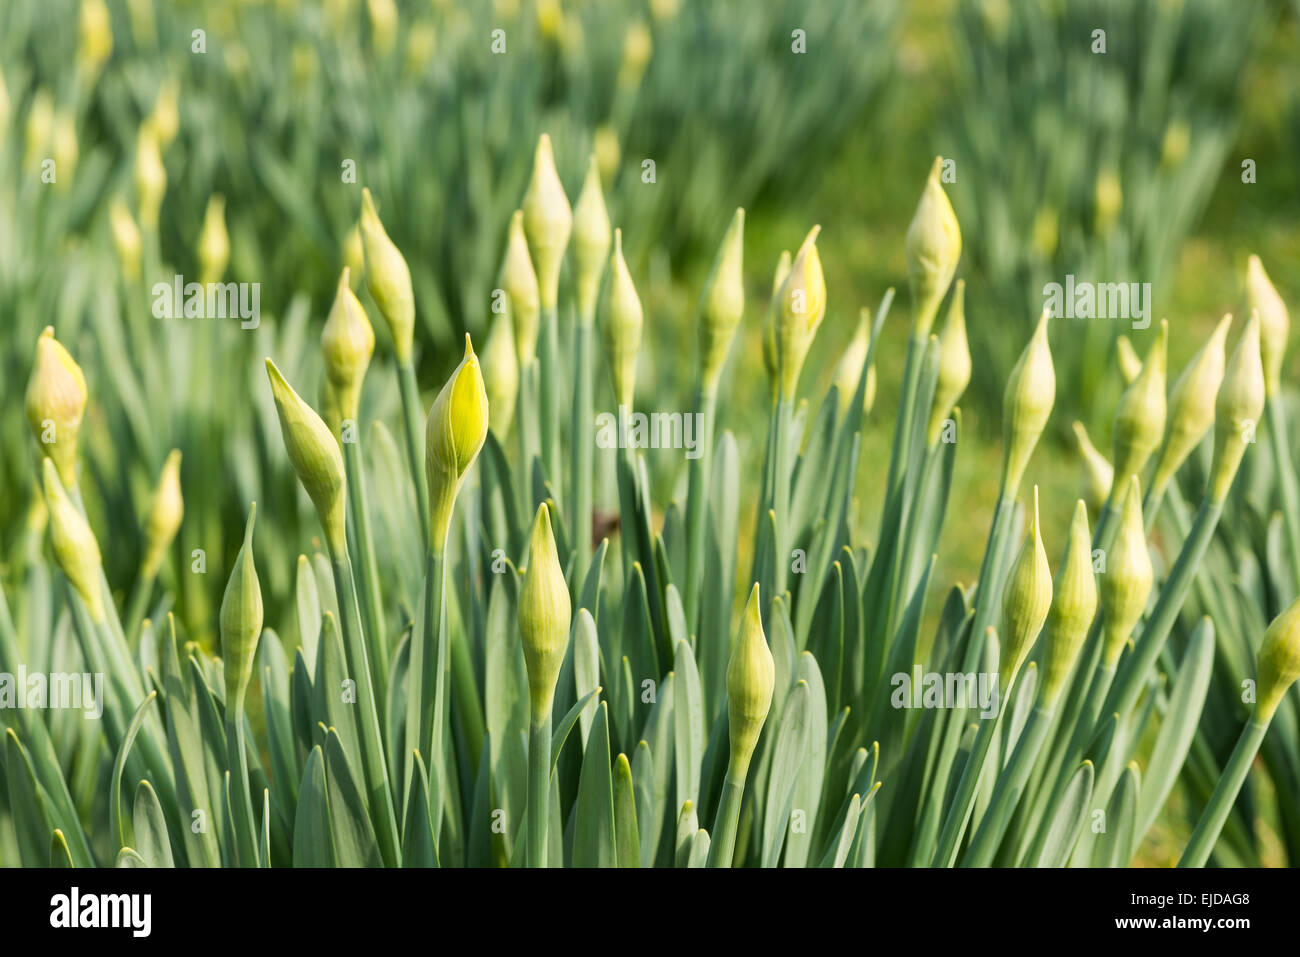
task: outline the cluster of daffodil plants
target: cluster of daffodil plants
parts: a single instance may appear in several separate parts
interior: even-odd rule
[[[1238,799],[1249,777],[1285,788],[1297,751],[1300,603],[1239,633],[1205,564],[1243,461],[1266,431],[1274,462],[1290,461],[1279,384],[1288,313],[1258,260],[1250,261],[1246,320],[1224,319],[1170,387],[1164,324],[1144,359],[1122,352],[1130,381],[1118,404],[1108,460],[1078,427],[1089,494],[1078,502],[1043,502],[1027,479],[1057,388],[1045,313],[1004,386],[1001,485],[977,582],[950,586],[937,616],[926,616],[955,457],[964,444],[958,403],[970,378],[959,225],[933,165],[905,240],[911,328],[889,464],[866,472],[885,492],[875,541],[857,541],[854,517],[859,442],[873,404],[875,351],[894,293],[863,318],[819,406],[800,401],[801,369],[828,308],[815,228],[777,263],[768,302],[746,302],[743,209],[718,227],[719,249],[699,295],[694,356],[702,455],[680,459],[685,503],[652,503],[646,458],[634,441],[600,449],[594,427],[597,406],[652,410],[636,380],[645,313],[593,160],[574,202],[565,193],[544,135],[502,253],[490,330],[480,354],[466,335],[462,360],[429,404],[412,371],[418,324],[410,269],[366,190],[358,213],[365,287],[393,345],[374,370],[375,329],[346,266],[319,334],[319,401],[309,401],[271,355],[258,382],[283,442],[270,467],[296,477],[317,527],[283,580],[291,594],[264,605],[267,546],[253,501],[216,612],[217,647],[190,639],[170,612],[165,567],[176,563],[188,489],[206,480],[168,454],[140,529],[143,559],[133,582],[110,582],[83,501],[79,440],[94,427],[95,399],[76,360],[49,327],[37,338],[25,402],[42,489],[17,616],[0,588],[0,672],[81,671],[103,675],[100,722],[35,704],[2,708],[4,805],[21,864],[68,866],[1126,866],[1176,793],[1194,821],[1180,864],[1257,862],[1260,854]],[[770,399],[758,501],[740,502],[738,438],[713,429],[733,340],[742,322],[761,323]],[[618,514],[592,527],[596,452],[613,455]],[[387,379],[400,397],[398,438],[366,416],[365,394]],[[1071,515],[1065,546],[1050,560],[1039,527],[1044,509]],[[1294,475],[1277,468],[1287,530],[1296,517]],[[752,564],[742,567],[737,548],[752,522]],[[1148,543],[1156,521],[1171,525],[1158,550]],[[293,609],[268,622],[266,607]]]

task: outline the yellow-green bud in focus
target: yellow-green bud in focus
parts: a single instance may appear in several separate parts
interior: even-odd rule
[[[456,497],[464,478],[485,442],[489,425],[489,403],[479,363],[467,333],[464,356],[434,401],[426,421],[426,474],[430,498],[430,547],[438,555],[444,548]]]
[[[611,256],[609,286],[605,300],[602,330],[617,406],[631,408],[635,392],[636,370],[643,325],[643,309],[622,253],[621,230],[615,230],[614,250]]]
[[[1259,420],[1265,406],[1266,392],[1260,347],[1261,320],[1258,313],[1253,312],[1228,363],[1216,402],[1215,435],[1214,453],[1207,493],[1212,501],[1220,503],[1224,500],[1236,474],[1247,445],[1254,443]]]
[[[252,673],[257,645],[263,627],[263,602],[252,549],[256,507],[254,502],[250,507],[243,541],[232,568],[220,608],[219,621],[227,705],[228,713],[238,718]]]
[[[1000,686],[1005,694],[1018,674],[1044,625],[1052,602],[1053,590],[1051,574],[1040,533],[1038,487],[1034,486],[1032,511],[1026,537],[1009,573],[1003,596],[1003,626],[999,673]]]
[[[506,313],[498,313],[492,319],[482,361],[484,381],[490,413],[490,430],[502,441],[509,433],[515,411],[519,387],[519,368],[511,321]]]
[[[542,133],[537,146],[532,175],[523,203],[523,223],[528,242],[528,247],[537,275],[540,303],[543,308],[554,309],[556,305],[559,272],[573,223],[573,214],[556,169],[549,135]]]
[[[964,280],[957,280],[944,327],[939,338],[939,363],[927,434],[928,445],[932,447],[938,442],[943,425],[970,382],[972,367],[964,316]]]
[[[1248,260],[1247,279],[1247,309],[1260,315],[1260,350],[1265,375],[1266,395],[1271,396],[1278,394],[1280,386],[1280,375],[1288,338],[1289,318],[1287,307],[1265,271],[1258,255],[1251,255]]]
[[[602,191],[596,157],[594,153],[590,158],[586,177],[574,211],[572,243],[578,320],[587,324],[593,320],[602,277],[612,241],[612,231]]]
[[[729,720],[730,766],[735,776],[744,777],[771,706],[775,683],[774,660],[764,634],[759,605],[759,588],[756,583],[751,591],[730,656],[726,676]]]
[[[1188,364],[1174,384],[1170,399],[1166,434],[1152,482],[1152,493],[1161,496],[1178,470],[1214,424],[1216,397],[1224,375],[1226,360],[1226,339],[1232,318],[1230,314],[1222,318],[1209,338]]]
[[[1269,625],[1257,651],[1257,697],[1255,707],[1255,721],[1265,723],[1270,720],[1289,688],[1300,676],[1300,599],[1296,600]]]
[[[1105,556],[1106,565],[1101,577],[1101,590],[1103,613],[1102,663],[1113,668],[1144,612],[1153,586],[1154,574],[1143,523],[1142,500],[1137,477],[1132,475],[1126,484],[1123,509],[1117,531]]]
[[[852,338],[835,367],[833,382],[838,391],[839,413],[842,417],[847,411],[856,393],[870,346],[870,328],[872,313],[865,307],[860,310],[859,323]],[[868,366],[862,414],[868,414],[874,403],[877,386],[875,365]]]
[[[1078,500],[1069,531],[1069,539],[1053,588],[1053,596],[1047,623],[1047,646],[1039,692],[1040,700],[1049,705],[1055,704],[1077,658],[1097,611],[1098,593],[1092,564],[1091,541],[1086,505],[1083,500]]]
[[[782,398],[793,400],[804,361],[826,311],[826,287],[816,243],[821,226],[813,226],[795,256],[777,295],[774,323],[774,351]]]
[[[1083,473],[1083,483],[1086,501],[1095,510],[1100,510],[1109,498],[1114,478],[1114,470],[1110,463],[1100,451],[1096,449],[1089,438],[1082,422],[1076,420],[1073,424],[1073,428],[1081,458]]]
[[[922,337],[928,334],[934,318],[951,282],[961,254],[961,235],[957,219],[940,181],[943,164],[942,157],[935,157],[918,206],[905,236],[904,250],[914,305],[914,336]]]
[[[1003,396],[1003,424],[1004,446],[1002,494],[1013,496],[1020,483],[1029,460],[1046,424],[1054,404],[1056,385],[1055,375],[1047,334],[1049,314],[1045,308],[1033,335],[1010,374]]]
[[[1112,437],[1114,470],[1119,482],[1126,482],[1129,475],[1140,474],[1152,454],[1158,446],[1164,433],[1166,417],[1166,381],[1167,321],[1162,320],[1157,338],[1138,376],[1123,393],[1116,412]]]
[[[43,488],[49,516],[49,525],[52,547],[57,563],[84,603],[93,621],[98,624],[106,620],[100,584],[102,561],[97,541],[85,518],[67,494],[56,467],[50,459],[43,462]]]
[[[230,247],[225,221],[225,199],[221,194],[213,194],[208,201],[198,244],[198,257],[200,265],[201,281],[206,284],[218,282],[224,274],[229,261]]]
[[[375,342],[373,329],[363,307],[350,287],[350,270],[345,267],[340,276],[334,301],[321,334],[321,344],[326,376],[335,393],[341,420],[356,419],[363,379],[374,351]]]
[[[1126,387],[1132,383],[1140,373],[1143,365],[1142,361],[1128,337],[1120,334],[1116,341],[1116,357],[1120,372]]]
[[[718,250],[702,292],[699,308],[700,365],[701,383],[706,392],[714,393],[735,331],[743,315],[744,306],[743,251],[744,209],[738,208],[732,218]]]
[[[155,576],[180,527],[184,512],[180,475],[181,451],[174,448],[168,455],[151,499],[144,530],[144,553],[142,563],[142,576],[148,580]]]
[[[161,206],[167,185],[167,177],[158,134],[147,122],[141,126],[137,140],[135,171],[135,182],[140,219],[144,228],[150,231],[156,230]]]
[[[124,200],[119,196],[114,196],[108,206],[109,225],[113,243],[124,278],[131,282],[137,281],[141,274],[142,237],[139,229]]]
[[[332,557],[345,554],[346,545],[345,522],[345,474],[340,446],[323,419],[288,384],[269,356],[265,361],[281,427],[283,441],[292,466],[316,508]]]
[[[79,366],[54,335],[53,326],[47,326],[38,339],[34,363],[26,394],[26,412],[30,426],[43,454],[54,461],[64,486],[75,487],[78,433],[87,404],[88,394],[85,379]]]
[[[367,286],[389,329],[398,363],[405,364],[411,361],[414,331],[415,309],[410,271],[404,257],[389,237],[378,215],[369,189],[364,187],[362,195],[362,208],[360,223]]]
[[[792,257],[788,250],[783,250],[778,258],[774,273],[772,295],[762,331],[762,358],[770,382],[773,400],[779,388],[776,353],[775,332],[780,290],[791,269]]]
[[[532,723],[538,724],[550,714],[557,679],[566,653],[571,623],[572,605],[563,570],[560,565],[547,505],[543,502],[538,509],[530,537],[528,561],[518,601],[518,620],[529,684]]]
[[[501,280],[507,297],[519,362],[525,366],[535,358],[539,329],[539,315],[540,307],[537,277],[528,248],[523,223],[523,211],[517,210],[513,215],[509,226],[505,256],[501,269]]]

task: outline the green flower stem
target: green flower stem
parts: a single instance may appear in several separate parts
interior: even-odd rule
[[[138,644],[140,629],[148,607],[148,603],[157,577],[156,572],[150,572],[142,567],[134,585],[130,599],[126,607],[124,630],[125,634],[131,637],[133,644]]]
[[[568,522],[572,530],[571,541],[576,555],[574,582],[582,583],[592,556],[593,436],[594,409],[591,353],[592,327],[591,316],[586,316],[575,323],[573,333],[573,353],[575,360],[571,431],[571,459],[572,505]]]
[[[1116,531],[1115,524],[1121,513],[1123,489],[1127,487],[1127,483],[1121,483],[1118,479],[1113,483],[1111,492],[1101,510],[1094,530],[1092,542],[1094,549],[1108,549],[1111,543],[1111,539]]]
[[[1188,842],[1177,867],[1203,867],[1207,862],[1247,776],[1254,758],[1259,750],[1269,725],[1269,719],[1260,720],[1254,715],[1243,729],[1211,797]]]
[[[541,441],[539,433],[539,362],[535,358],[522,363],[520,369],[520,386],[516,419],[516,425],[519,435],[520,461],[520,502],[523,514],[529,514],[533,511],[532,502],[532,462],[541,455]]]
[[[361,620],[352,563],[346,545],[331,553],[348,672],[356,682],[358,707],[360,711],[358,723],[363,773],[370,811],[375,818],[375,828],[383,860],[387,866],[397,866],[399,859],[399,843],[392,793],[386,767],[386,760]]]
[[[886,497],[896,494],[905,474],[904,467],[910,459],[910,448],[918,387],[922,363],[928,346],[928,336],[916,332],[916,323],[908,340],[900,397],[900,406],[895,426],[888,478],[885,490]]]
[[[466,736],[466,744],[469,751],[470,767],[477,768],[486,731],[484,723],[484,709],[478,693],[477,681],[466,636],[453,636],[450,631],[444,631],[447,635],[452,675],[451,700],[455,705],[460,724]]]
[[[716,392],[701,387],[697,388],[695,407],[701,416],[702,427],[698,436],[697,450],[700,454],[689,462],[687,510],[686,516],[687,560],[684,587],[684,609],[688,630],[695,632],[698,627],[699,608],[704,572],[704,549],[709,511],[708,502],[710,496],[713,436],[716,407]]]
[[[961,867],[985,867],[990,866],[1019,800],[1022,796],[1032,768],[1052,722],[1055,705],[1040,703],[1034,707],[1018,740],[1009,762],[997,778],[991,799],[966,853],[961,860]]]
[[[541,421],[541,451],[546,478],[557,502],[561,500],[560,438],[559,419],[560,395],[562,372],[559,366],[558,331],[558,319],[556,307],[552,306],[541,308],[539,346],[539,368],[540,376],[538,397]]]
[[[1279,397],[1273,396],[1267,404],[1266,412],[1270,446],[1280,487],[1285,527],[1291,559],[1291,566],[1295,587],[1300,591],[1300,491],[1290,450],[1285,410]]]
[[[415,486],[419,527],[428,533],[429,509],[428,491],[425,479],[423,434],[424,412],[421,402],[413,363],[409,359],[398,364],[399,381],[403,419],[407,435],[407,448],[412,480]]]
[[[773,585],[770,598],[785,594],[788,579],[790,542],[789,537],[789,516],[791,465],[789,461],[791,449],[793,400],[782,396],[777,402],[774,453],[775,457],[772,493],[772,508],[775,518]]]
[[[407,779],[414,770],[413,750],[425,756],[430,777],[430,818],[436,833],[440,825],[444,781],[446,777],[442,763],[447,759],[442,747],[441,722],[437,721],[442,695],[440,686],[445,687],[443,673],[448,655],[440,637],[445,633],[445,612],[443,605],[445,582],[445,562],[442,550],[429,548],[426,563],[423,630],[419,640],[412,639],[409,666],[406,739],[407,745]],[[433,750],[434,724],[438,725],[438,748]]]
[[[732,866],[737,832],[749,762],[730,761],[725,777],[711,839],[707,863],[709,868],[728,868]]]
[[[528,781],[527,792],[525,866],[532,868],[547,867],[547,840],[550,790],[549,783],[551,736],[551,716],[549,712],[531,722],[528,756]]]
[[[256,834],[257,830],[250,795],[248,766],[244,736],[242,732],[243,700],[228,703],[225,722],[226,732],[227,756],[230,778],[230,798],[234,828],[236,861],[240,867],[256,867],[260,865]]]
[[[387,701],[387,687],[389,656],[384,623],[382,598],[364,468],[361,461],[358,436],[356,441],[342,442],[347,483],[349,488],[348,503],[352,508],[356,540],[362,575],[361,609],[363,613],[371,679],[377,701]]]

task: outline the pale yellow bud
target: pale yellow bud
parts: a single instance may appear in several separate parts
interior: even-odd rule
[[[1047,333],[1049,314],[1046,308],[1041,315],[1033,336],[1009,376],[1003,398],[1003,432],[1004,436],[1003,493],[1011,497],[1018,488],[1029,460],[1047,422],[1054,404],[1056,382]]]
[[[743,252],[744,209],[737,209],[722,240],[702,292],[699,307],[700,366],[701,382],[706,392],[715,391],[733,336],[744,312]]]
[[[1051,574],[1040,533],[1038,487],[1034,486],[1030,525],[1023,544],[1010,570],[1003,597],[1003,632],[999,670],[1000,688],[1008,689],[1028,656],[1044,625],[1052,602],[1053,590]]]
[[[1098,593],[1092,565],[1091,540],[1086,506],[1083,500],[1078,500],[1070,528],[1068,543],[1054,583],[1052,604],[1049,611],[1047,627],[1047,646],[1039,694],[1044,702],[1055,703],[1078,656],[1097,611]]]
[[[200,264],[201,280],[205,284],[219,282],[225,273],[229,261],[230,245],[225,222],[225,197],[218,193],[210,196],[205,212],[198,244],[198,259]]]
[[[932,166],[915,213],[906,233],[904,250],[914,302],[914,336],[928,335],[934,318],[952,280],[961,254],[961,236],[958,221],[941,183],[942,157],[936,157]]]
[[[79,149],[74,116],[65,110],[56,111],[52,133],[52,157],[54,161],[56,174],[55,185],[61,191],[66,191],[72,182],[76,171],[79,154]]]
[[[774,318],[774,334],[775,356],[782,396],[789,401],[793,399],[806,357],[826,312],[826,287],[816,243],[820,228],[814,225],[796,254],[777,296],[777,308]]]
[[[137,281],[141,274],[142,237],[139,229],[124,200],[119,196],[114,196],[109,204],[108,210],[110,231],[113,243],[124,278],[132,282]]]
[[[446,540],[456,496],[467,473],[485,442],[489,425],[489,403],[479,363],[467,333],[464,357],[445,384],[431,407],[426,424],[426,471],[430,500],[430,547],[440,554]]]
[[[26,395],[26,411],[30,427],[43,454],[53,461],[65,486],[72,488],[76,486],[76,465],[78,437],[88,398],[86,383],[81,369],[64,347],[54,337],[53,327],[47,326],[38,339],[35,357]]]
[[[263,602],[252,549],[256,507],[254,502],[250,507],[243,541],[231,571],[220,609],[219,619],[227,709],[235,717],[241,709],[252,674],[256,649],[263,625]]]
[[[756,583],[751,590],[731,652],[726,675],[726,685],[728,698],[730,762],[735,777],[744,777],[770,709],[775,685],[774,660],[764,634],[759,605],[759,589]]]
[[[108,9],[103,0],[81,0],[78,22],[78,36],[77,63],[82,72],[91,78],[96,77],[111,55],[113,48],[112,24]]]
[[[395,41],[398,24],[398,13],[394,0],[367,0],[367,8],[370,25],[372,45],[377,54],[384,55],[391,51]]]
[[[957,280],[944,328],[939,338],[939,364],[927,432],[928,445],[933,446],[938,442],[943,425],[969,384],[972,368],[964,316],[964,280]]]
[[[374,332],[363,307],[350,287],[350,271],[345,267],[340,276],[335,299],[322,331],[321,344],[326,375],[337,396],[341,420],[357,419],[362,383],[374,350]]]
[[[1094,192],[1094,231],[1103,235],[1111,231],[1117,221],[1123,205],[1123,197],[1121,185],[1117,174],[1109,168],[1099,173]]]
[[[1137,476],[1131,476],[1126,484],[1123,508],[1118,529],[1105,556],[1105,572],[1100,576],[1103,611],[1103,663],[1110,667],[1114,666],[1145,610],[1155,580],[1143,523],[1142,502]]]
[[[519,387],[519,367],[511,322],[507,314],[497,314],[492,319],[482,361],[484,380],[490,413],[490,429],[499,440],[503,440],[509,433],[515,411]]]
[[[1089,438],[1082,422],[1076,421],[1072,424],[1082,463],[1082,482],[1085,492],[1085,497],[1092,508],[1097,510],[1101,509],[1109,497],[1114,479],[1114,470],[1110,463],[1101,452],[1097,450]]]
[[[182,523],[184,511],[180,475],[181,451],[174,448],[168,455],[151,499],[144,530],[144,548],[142,564],[143,577],[152,578],[157,572]]]
[[[1290,687],[1300,676],[1300,599],[1296,600],[1269,625],[1257,651],[1257,669],[1258,691],[1255,709],[1256,721],[1269,721]]]
[[[762,357],[769,380],[773,397],[777,394],[779,383],[777,367],[775,336],[776,316],[778,311],[780,290],[791,269],[792,257],[788,250],[783,250],[778,259],[774,273],[772,295],[762,331]]]
[[[137,141],[137,149],[135,169],[135,182],[141,225],[151,232],[157,229],[160,208],[167,188],[167,175],[162,156],[158,134],[147,124],[141,127]]]
[[[590,159],[586,177],[574,211],[572,244],[575,270],[575,287],[579,322],[589,323],[593,320],[602,277],[612,242],[612,231],[601,187],[600,174],[594,152]]]
[[[1126,335],[1120,335],[1116,341],[1116,357],[1120,372],[1126,387],[1132,383],[1140,373],[1143,365],[1142,361],[1132,344],[1131,340]]]
[[[365,271],[367,286],[389,329],[398,363],[405,364],[411,361],[414,331],[415,309],[411,276],[405,259],[390,238],[378,216],[369,188],[363,189],[360,225],[365,261]]]
[[[161,84],[152,111],[146,121],[157,138],[161,149],[165,150],[175,139],[179,131],[179,95],[177,81],[169,75]]]
[[[539,316],[540,306],[537,277],[528,248],[523,222],[523,211],[517,210],[513,215],[509,226],[505,256],[501,269],[501,279],[508,301],[515,342],[520,364],[525,365],[535,358],[539,329]]]
[[[343,266],[349,271],[349,285],[355,291],[360,288],[365,276],[365,255],[359,220],[348,233],[344,239],[342,251]]]
[[[53,552],[58,565],[85,605],[93,621],[98,624],[106,620],[100,584],[102,564],[100,551],[94,534],[80,511],[67,494],[56,467],[51,460],[45,459],[43,466],[43,488],[49,515],[49,526]]]
[[[43,88],[37,90],[33,96],[26,119],[24,131],[25,148],[24,155],[24,168],[36,168],[46,156],[46,151],[53,136],[54,118],[54,107],[52,98],[48,90]]]
[[[1215,417],[1215,402],[1224,374],[1226,362],[1226,339],[1232,319],[1230,313],[1222,318],[1209,338],[1181,373],[1172,390],[1165,440],[1153,479],[1152,492],[1161,495],[1180,467],[1213,426]]]
[[[626,89],[635,89],[640,83],[653,52],[653,40],[649,29],[642,21],[632,21],[628,26],[624,37],[623,54],[617,81],[620,86]]]
[[[835,368],[833,382],[838,391],[839,413],[843,417],[856,393],[869,350],[871,311],[863,307],[860,311],[859,323],[853,336]],[[867,370],[863,413],[867,414],[874,403],[876,388],[876,376],[874,363]]]
[[[617,133],[611,127],[603,124],[597,127],[593,135],[593,150],[602,180],[606,182],[612,181],[618,169],[621,159],[621,149]]]
[[[1207,493],[1213,502],[1223,502],[1230,488],[1247,446],[1253,444],[1266,401],[1266,390],[1260,348],[1260,317],[1253,312],[1226,367],[1216,402],[1215,435],[1214,453]]]
[[[1289,317],[1287,307],[1265,271],[1261,261],[1257,255],[1251,255],[1248,261],[1247,278],[1247,309],[1260,315],[1260,348],[1265,377],[1266,392],[1268,396],[1276,395],[1280,388],[1280,377],[1289,331]]]
[[[643,323],[643,309],[622,252],[621,230],[615,230],[614,250],[611,258],[609,286],[605,302],[602,330],[616,402],[620,406],[632,408],[635,390],[637,358],[639,354]]]
[[[554,309],[556,305],[559,272],[573,223],[573,214],[555,166],[550,137],[542,133],[537,146],[532,175],[523,203],[523,224],[532,261],[536,270],[541,308]]]
[[[555,687],[566,653],[571,623],[572,605],[553,534],[548,507],[544,502],[538,509],[530,538],[528,560],[518,601],[518,621],[529,682],[531,717],[535,724],[546,718],[551,712]]]
[[[1162,320],[1158,335],[1137,378],[1131,383],[1121,397],[1114,420],[1112,437],[1114,470],[1119,482],[1126,482],[1129,476],[1141,473],[1152,454],[1159,445],[1165,429],[1166,413],[1166,385],[1167,321]]]

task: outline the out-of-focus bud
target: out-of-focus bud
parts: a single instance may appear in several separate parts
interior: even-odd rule
[[[1260,317],[1253,312],[1228,363],[1216,402],[1215,435],[1214,453],[1207,493],[1212,501],[1220,503],[1226,498],[1247,446],[1255,441],[1259,421],[1265,407],[1266,393],[1260,349]]]
[[[621,88],[631,90],[638,88],[653,52],[653,41],[650,31],[646,25],[639,21],[634,21],[629,24],[624,37],[622,61],[620,65],[617,82]]]
[[[936,156],[919,203],[906,234],[904,248],[914,303],[914,338],[928,335],[934,318],[951,282],[961,254],[961,236],[958,221],[941,183],[943,159]]]
[[[632,408],[635,390],[637,361],[639,354],[643,323],[643,309],[622,252],[621,230],[615,230],[614,249],[611,257],[609,287],[606,297],[602,330],[617,406]]]
[[[537,725],[550,714],[557,680],[567,650],[572,614],[571,598],[559,560],[547,505],[543,502],[538,509],[530,538],[528,562],[518,602],[518,619],[529,683],[531,719]]]
[[[223,195],[217,193],[210,196],[205,212],[198,244],[198,256],[202,282],[206,284],[219,282],[225,273],[229,260],[230,244],[225,222],[225,200]]]
[[[445,545],[456,496],[469,469],[477,457],[485,441],[489,426],[489,402],[478,360],[468,334],[465,338],[465,355],[432,404],[426,424],[426,474],[430,498],[430,548],[440,555]]]
[[[179,131],[179,94],[177,81],[169,75],[161,84],[152,110],[145,123],[156,137],[161,150],[165,151],[175,139]]]
[[[354,292],[360,288],[365,276],[365,256],[359,221],[348,233],[344,239],[342,252],[343,266],[349,271],[349,283]]]
[[[112,22],[104,0],[82,0],[79,11],[77,61],[79,71],[93,82],[111,55],[113,48]]]
[[[1100,510],[1109,498],[1114,478],[1114,470],[1110,463],[1101,452],[1097,450],[1090,440],[1082,422],[1074,421],[1073,428],[1081,458],[1083,473],[1083,485],[1089,506],[1096,510]]]
[[[1143,364],[1135,349],[1127,336],[1121,335],[1116,339],[1116,356],[1121,375],[1126,387],[1135,380],[1141,371]]]
[[[1031,229],[1032,245],[1036,252],[1044,259],[1050,259],[1056,252],[1059,242],[1059,212],[1054,206],[1046,205],[1038,209]]]
[[[814,225],[797,252],[778,293],[774,321],[774,344],[781,394],[787,400],[793,400],[804,361],[826,312],[826,287],[816,243],[820,228]]]
[[[1003,464],[1003,493],[1009,497],[1015,494],[1029,460],[1050,415],[1055,399],[1056,380],[1047,334],[1049,314],[1046,308],[1042,313],[1034,333],[1011,373],[1004,391],[1003,406],[1004,457]]]
[[[385,55],[391,51],[395,41],[398,23],[398,13],[394,0],[367,0],[367,8],[373,48],[378,55]]]
[[[74,179],[79,155],[79,149],[74,116],[66,110],[58,110],[55,115],[52,136],[52,157],[54,161],[56,174],[55,185],[60,191],[66,191]]]
[[[84,517],[69,497],[52,461],[48,459],[43,463],[43,486],[48,513],[52,547],[57,563],[84,603],[93,621],[98,624],[106,620],[100,584],[102,559],[96,539]]]
[[[1040,533],[1038,487],[1034,486],[1030,525],[1023,544],[1010,570],[1003,597],[1003,640],[999,665],[1000,689],[1009,689],[1043,628],[1052,602],[1053,590],[1051,574]]]
[[[321,344],[326,375],[336,394],[341,420],[357,419],[362,383],[374,350],[375,339],[373,330],[364,309],[351,288],[349,270],[345,267],[340,276],[335,299],[322,331]]]
[[[1127,482],[1120,524],[1106,555],[1106,571],[1100,576],[1103,612],[1102,645],[1102,661],[1106,667],[1113,668],[1144,612],[1153,586],[1154,576],[1143,523],[1141,494],[1137,477],[1132,475]]]
[[[776,316],[779,309],[779,295],[783,284],[791,269],[792,257],[788,250],[782,250],[775,268],[771,300],[763,327],[762,344],[762,357],[771,387],[772,396],[774,401],[779,389],[775,339]]]
[[[142,578],[152,579],[156,574],[181,525],[184,512],[180,476],[181,451],[174,448],[167,457],[157,485],[152,496],[145,524],[142,566]]]
[[[846,348],[835,368],[833,383],[837,387],[840,417],[846,413],[856,393],[870,346],[871,311],[864,307],[860,312],[859,322],[852,339]],[[874,402],[877,385],[874,362],[867,370],[863,407],[863,415],[868,414]]]
[[[601,280],[612,241],[612,231],[601,187],[600,174],[594,152],[590,159],[586,177],[574,211],[572,243],[573,250],[578,321],[585,323],[593,321]]]
[[[114,196],[109,204],[108,211],[110,231],[113,243],[124,278],[131,282],[137,281],[141,274],[142,239],[139,229],[126,204],[121,196]]]
[[[1040,689],[1040,700],[1052,705],[1056,702],[1081,649],[1097,611],[1098,593],[1092,565],[1091,540],[1086,506],[1083,500],[1078,500],[1070,528],[1068,544],[1055,580],[1047,627],[1048,643]]]
[[[731,342],[744,311],[743,246],[744,209],[737,209],[723,238],[702,292],[699,309],[700,363],[701,384],[707,393],[715,391]]]
[[[1162,142],[1161,159],[1161,165],[1168,169],[1173,169],[1179,166],[1186,157],[1190,143],[1190,133],[1187,123],[1181,119],[1174,119],[1167,125]]]
[[[141,225],[151,233],[157,229],[160,209],[167,187],[167,173],[163,162],[158,134],[146,123],[141,126],[138,137],[135,170],[135,182]]]
[[[365,261],[365,273],[367,286],[388,326],[398,362],[404,365],[411,361],[413,343],[415,311],[412,283],[408,266],[403,256],[389,237],[378,215],[370,192],[366,187],[363,191],[360,225]]]
[[[482,362],[485,386],[490,412],[490,429],[499,440],[503,440],[508,434],[514,417],[519,387],[519,367],[511,322],[507,314],[499,313],[492,318]]]
[[[1158,446],[1164,433],[1166,418],[1166,381],[1167,322],[1162,320],[1158,335],[1137,378],[1130,384],[1120,399],[1112,429],[1113,459],[1115,474],[1120,483],[1126,483],[1129,476],[1141,473],[1150,457]]]
[[[1179,376],[1172,389],[1166,434],[1152,482],[1152,494],[1161,496],[1178,470],[1214,424],[1216,397],[1223,379],[1226,361],[1226,339],[1232,318],[1230,314],[1222,318],[1209,338]]]
[[[501,270],[501,280],[508,300],[515,342],[520,364],[525,366],[535,358],[539,331],[539,315],[540,305],[537,277],[528,248],[523,222],[523,212],[518,210],[513,215],[509,227],[505,257]]]
[[[532,261],[536,270],[540,303],[543,309],[554,309],[556,305],[559,272],[573,223],[573,214],[555,166],[550,137],[542,133],[537,146],[532,175],[523,203],[523,224]]]
[[[1300,599],[1296,600],[1269,625],[1257,651],[1257,675],[1258,691],[1255,709],[1255,720],[1260,723],[1269,721],[1291,685],[1300,677]]]
[[[252,549],[256,507],[254,502],[250,507],[244,537],[224,593],[219,615],[222,654],[227,706],[231,713],[237,716],[241,710],[252,674],[256,649],[263,627],[263,602]]]
[[[733,777],[743,780],[770,709],[775,685],[774,660],[764,634],[759,605],[759,589],[756,583],[751,591],[730,656],[726,676],[729,720],[730,766]]]
[[[41,88],[34,93],[27,115],[24,130],[24,168],[30,169],[38,167],[42,160],[46,158],[46,151],[50,144],[53,135],[54,119],[54,107],[52,98],[48,90]]]
[[[927,432],[927,443],[933,447],[939,440],[943,426],[970,382],[972,367],[964,316],[964,280],[957,280],[946,321],[939,339],[939,360],[936,383]]]
[[[602,124],[597,127],[593,135],[593,150],[601,178],[605,182],[611,182],[617,172],[621,159],[621,149],[617,134],[610,126]]]
[[[1287,307],[1266,273],[1258,255],[1251,255],[1248,262],[1247,277],[1247,299],[1248,309],[1260,315],[1260,351],[1265,375],[1266,395],[1272,396],[1278,393],[1280,386],[1280,374],[1286,348],[1289,330],[1289,317]]]
[[[1123,206],[1123,195],[1119,178],[1113,169],[1105,169],[1099,173],[1094,192],[1094,229],[1097,234],[1103,235],[1111,231],[1117,221]]]
[[[43,454],[54,462],[64,486],[71,488],[76,486],[76,463],[79,428],[85,412],[88,396],[85,378],[79,366],[54,335],[53,326],[47,326],[38,339],[33,367],[26,395],[26,412],[30,426]]]

